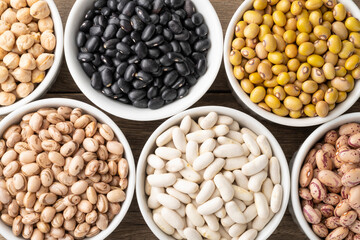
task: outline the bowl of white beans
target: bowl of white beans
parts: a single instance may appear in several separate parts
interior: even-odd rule
[[[159,239],[248,239],[267,239],[278,226],[286,210],[290,192],[290,177],[287,161],[279,144],[272,134],[259,122],[253,118],[239,111],[230,108],[213,106],[205,106],[191,109],[176,115],[160,125],[149,138],[142,151],[138,162],[136,194],[140,210],[148,226]]]

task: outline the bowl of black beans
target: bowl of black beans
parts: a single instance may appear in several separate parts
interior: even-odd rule
[[[212,85],[218,73],[222,61],[223,37],[221,25],[218,17],[211,3],[207,0],[76,0],[68,18],[65,31],[65,56],[71,74],[80,90],[96,105],[102,109],[116,116],[127,119],[141,121],[159,120],[176,114],[188,108],[200,99]]]

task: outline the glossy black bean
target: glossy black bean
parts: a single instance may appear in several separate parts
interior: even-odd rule
[[[139,6],[135,7],[135,12],[140,19],[145,23],[147,23],[147,24],[151,22],[151,20],[150,16],[147,11],[147,10],[142,7],[142,6]]]
[[[190,36],[188,40],[188,41],[192,46],[199,38],[195,32],[196,31],[191,31],[189,32]]]
[[[99,53],[104,54],[106,50],[103,45],[103,44],[99,46],[98,51]]]
[[[134,80],[131,82],[134,89],[143,89],[147,87],[147,83],[143,81],[135,79],[136,80]]]
[[[186,63],[187,62],[183,62],[181,63],[177,63],[176,62],[175,67],[178,73],[182,76],[187,76],[191,73],[190,69]]]
[[[120,19],[116,17],[112,17],[108,20],[108,24],[113,24],[117,26],[118,27],[120,27]]]
[[[112,57],[112,59],[114,66],[114,67],[118,67],[122,62],[123,61],[119,60],[114,57],[113,59]],[[116,79],[117,79],[121,76],[117,76]]]
[[[126,94],[128,94],[132,89],[132,87],[130,83],[125,81],[123,78],[120,78],[117,82],[117,84],[120,90]]]
[[[166,90],[162,92],[161,96],[163,100],[167,101],[171,101],[176,99],[177,97],[177,91],[174,89],[169,88],[167,89]]]
[[[79,31],[76,38],[76,43],[78,48],[80,48],[84,46],[87,40],[86,35],[84,32],[80,31]]]
[[[89,30],[89,34],[93,36],[97,36],[101,37],[103,35],[104,29],[102,26],[98,25],[96,25],[92,26]]]
[[[135,74],[135,77],[140,80],[149,83],[147,82],[151,82],[153,79],[152,75],[143,71],[139,71],[139,72]]]
[[[139,42],[135,45],[135,49],[134,51],[140,59],[144,59],[148,54],[148,49],[145,43],[143,42]]]
[[[105,55],[111,58],[115,58],[118,51],[115,49],[106,49],[105,54]]]
[[[174,39],[178,41],[186,41],[190,38],[190,34],[188,30],[184,29],[180,34],[176,34],[174,35]]]
[[[102,63],[101,59],[100,54],[96,53],[98,54],[94,54],[94,61],[93,59],[92,63],[95,67],[99,67]]]
[[[118,95],[123,93],[122,92],[120,88],[119,87],[118,83],[116,82],[115,82],[111,85],[111,89],[114,95]]]
[[[196,63],[201,60],[202,60],[206,59],[205,55],[202,53],[197,52],[193,52],[191,55],[192,58],[195,62]]]
[[[98,70],[100,72],[101,72],[106,69],[110,69],[111,71],[115,71],[115,68],[107,65],[102,63],[102,65],[98,67],[97,71]]]
[[[95,10],[93,9],[91,9],[87,11],[84,18],[87,20],[93,20],[93,19],[96,15]]]
[[[136,55],[134,55],[128,58],[128,63],[131,64],[136,64],[140,62],[142,60]]]
[[[94,54],[90,53],[85,53],[79,52],[81,53],[78,53],[77,59],[82,62],[90,62],[94,60],[95,59]]]
[[[154,110],[161,108],[163,106],[164,106],[165,103],[163,99],[159,97],[151,99],[148,103],[148,108]]]
[[[195,29],[196,26],[195,25],[192,21],[191,18],[187,18],[187,20],[186,18],[183,24],[186,28],[191,30]]]
[[[147,97],[148,99],[152,99],[158,96],[159,90],[157,87],[153,86],[149,88],[147,92]]]
[[[178,89],[180,88],[186,84],[186,80],[185,77],[179,77],[175,83],[170,87],[174,89]]]
[[[159,35],[157,36],[156,36],[150,40],[145,42],[146,45],[151,48],[151,47],[155,47],[161,45],[165,40],[163,36]]]
[[[153,86],[160,88],[159,89],[164,86],[163,80],[159,78],[155,78],[153,82]]]
[[[158,47],[162,52],[164,54],[165,54],[172,51],[173,49],[172,45],[168,43],[165,43],[163,44]]]
[[[92,76],[90,80],[91,84],[92,87],[97,90],[101,90],[103,86],[102,83],[102,81],[101,76],[99,72],[95,72]]]
[[[185,77],[186,78],[186,82],[191,86],[194,86],[197,82],[198,79],[194,76],[193,75],[190,75]]]
[[[86,42],[84,46],[87,51],[91,53],[92,53],[99,48],[100,44],[100,40],[101,41],[99,37],[95,36],[90,36]]]
[[[208,33],[209,31],[207,25],[203,23],[204,24],[202,24],[198,27],[197,27],[195,31],[198,36],[201,37],[205,37]]]
[[[120,25],[121,29],[122,29],[126,32],[128,33],[132,31],[132,24],[131,26],[130,21],[123,19],[120,20]]]
[[[135,15],[131,17],[131,21],[130,21],[132,26],[134,30],[138,31],[142,31],[145,27],[145,25],[143,21],[141,21],[141,19],[136,15]]]
[[[88,76],[89,77],[91,77],[93,73],[97,72],[96,71],[95,66],[94,68],[93,64],[85,62],[83,63],[81,63],[81,65],[83,69]]]
[[[131,90],[128,95],[129,98],[132,102],[141,100],[142,99],[146,97],[146,90],[141,90],[133,89],[135,90]]]
[[[110,87],[105,87],[102,89],[102,93],[106,96],[112,98],[113,98],[114,95]]]
[[[118,0],[117,9],[119,12],[122,12],[127,3],[131,1],[129,0]]]
[[[180,16],[174,13],[172,15],[172,20],[176,21],[177,22],[181,22],[182,21]]]
[[[163,80],[165,85],[166,86],[170,86],[174,84],[178,78],[179,77],[179,73],[176,71],[174,70],[170,72],[165,75]]]
[[[162,0],[154,0],[153,4],[152,5],[152,12],[156,14],[159,14],[164,6],[164,1]]]
[[[200,26],[204,21],[203,15],[200,13],[196,13],[194,14],[193,14],[191,18],[193,23],[197,26]]]
[[[170,21],[172,16],[170,12],[166,11],[160,15],[160,19],[159,23],[164,26],[165,25],[167,25],[169,21]]]
[[[111,9],[107,7],[103,7],[101,10],[101,14],[106,17],[109,17],[111,14]]]
[[[132,102],[127,98],[129,97],[124,96],[117,99],[117,100],[122,103],[125,104],[129,104]]]
[[[195,42],[194,46],[194,50],[199,52],[203,52],[207,50],[211,47],[211,43],[209,39],[202,39],[204,40],[200,40],[196,42]]]
[[[184,57],[181,53],[171,52],[169,53],[167,53],[167,57],[170,59],[175,62],[183,62],[184,58]]]
[[[113,62],[111,58],[111,57],[105,55],[101,55],[101,61],[106,65],[111,67],[114,66]]]
[[[166,67],[170,66],[175,62],[166,55],[164,55],[159,59],[161,64],[161,65]]]
[[[119,20],[126,20],[130,22],[130,17],[126,15],[122,14],[119,15]]]
[[[174,67],[170,66],[169,67],[165,67],[161,68],[163,69],[163,72],[169,72],[174,70]]]
[[[195,7],[192,1],[190,0],[185,0],[184,6],[184,10],[186,11],[188,19],[189,18],[193,17],[192,16],[196,11]]]
[[[181,48],[182,53],[186,56],[189,56],[192,52],[191,46],[188,42],[184,41],[182,41],[179,43]]]
[[[134,1],[129,1],[124,7],[122,11],[122,14],[127,15],[125,16],[131,17],[133,14],[135,10],[136,4]]]
[[[146,9],[149,10],[151,9],[152,0],[137,0],[137,4],[140,6],[141,6]]]
[[[169,42],[173,40],[174,35],[170,29],[166,28],[164,28],[163,31],[163,35],[165,39],[165,40]]]
[[[168,26],[171,31],[176,34],[180,34],[182,32],[183,28],[180,22],[179,22],[172,20],[168,22]]]
[[[172,8],[176,9],[182,7],[184,4],[185,0],[170,0],[170,4]]]
[[[197,74],[200,74],[198,75],[202,76],[206,73],[207,67],[207,63],[206,59],[202,59],[204,60],[200,60],[196,65],[196,70]]]
[[[153,36],[156,30],[156,26],[154,24],[151,24],[147,25],[142,33],[141,38],[144,41],[149,41]]]
[[[116,38],[121,39],[126,36],[127,33],[123,30],[124,29],[119,28],[116,34]]]
[[[123,61],[126,61],[128,59],[128,55],[125,55],[119,52],[117,52],[116,57],[116,59]]]
[[[163,68],[159,67],[158,70],[152,73],[154,77],[162,77],[163,73],[164,73]]]
[[[132,64],[128,66],[124,74],[124,77],[125,81],[129,82],[132,81],[135,75],[137,70],[135,64]]]
[[[97,8],[101,8],[105,6],[106,6],[107,0],[98,0],[94,2],[94,7]]]
[[[195,71],[196,64],[194,62],[191,58],[187,57],[186,56],[185,61],[190,70],[190,71],[192,75]]]
[[[189,87],[188,86],[184,86],[180,88],[179,88],[177,92],[177,96],[178,94],[177,98],[180,99],[181,99],[188,95],[189,91]]]
[[[118,27],[115,25],[111,24],[109,25],[105,28],[105,29],[103,33],[103,38],[107,40],[111,39],[111,38],[115,37],[116,34],[118,30]]]
[[[103,44],[103,47],[106,49],[116,49],[116,45],[120,42],[120,40],[116,38],[112,38],[114,39],[111,39],[107,41]]]
[[[142,70],[149,73],[154,73],[154,72],[158,71],[159,67],[159,66],[156,62],[155,60],[151,59],[144,59],[142,60],[140,65]]]
[[[141,99],[143,100],[135,101],[133,102],[133,106],[139,108],[147,108],[148,106],[148,104],[149,100],[147,99]]]
[[[131,49],[130,49],[129,45],[126,44],[122,42],[120,42],[116,45],[116,49],[121,53],[125,55],[129,55],[131,53]]]
[[[130,35],[126,35],[126,36],[122,38],[122,42],[130,46],[133,44],[133,41]]]
[[[108,0],[107,3],[107,7],[111,9],[112,11],[116,11],[117,9],[117,1],[115,0]]]
[[[100,25],[105,28],[107,25],[107,20],[105,16],[101,15],[99,15],[98,18],[98,25]]]
[[[162,25],[157,25],[156,28],[156,34],[161,35],[162,35],[163,31],[163,29],[164,29]]]
[[[183,9],[179,9],[175,11],[175,15],[176,13],[183,21],[187,16],[187,14],[185,10]]]
[[[150,15],[151,23],[154,24],[158,24],[160,20],[160,18],[158,14],[152,14]]]
[[[160,57],[161,53],[161,51],[157,48],[150,48],[152,49],[148,49],[148,57],[154,59],[156,59]]]
[[[132,40],[135,44],[141,41],[141,33],[137,31],[132,31],[134,32],[131,32],[130,36]]]
[[[128,63],[124,62],[123,62],[119,64],[116,69],[116,72],[120,74],[120,75],[124,75],[125,72],[128,66]]]
[[[85,33],[89,32],[89,30],[93,24],[91,20],[85,20],[80,26],[80,31],[87,32]]]
[[[113,72],[108,68],[106,68],[100,72],[103,86],[108,87],[110,87],[112,85],[113,79]]]

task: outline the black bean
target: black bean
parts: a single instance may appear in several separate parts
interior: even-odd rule
[[[111,9],[107,7],[103,7],[101,10],[101,14],[106,17],[109,17],[111,14]]]
[[[200,40],[195,43],[194,46],[194,50],[199,52],[203,52],[207,50],[211,47],[211,43],[209,39],[203,39],[205,40]]]
[[[119,52],[117,52],[116,57],[116,59],[123,61],[127,60],[128,59],[128,55],[125,55]]]
[[[185,0],[170,0],[171,7],[175,9],[182,7],[184,4]]]
[[[155,37],[150,40],[145,42],[145,44],[149,47],[154,47],[158,46],[164,42],[165,40],[163,36],[159,35]]]
[[[169,53],[167,53],[167,57],[175,62],[183,62],[184,58],[184,57],[181,53],[171,52]]]
[[[199,76],[203,76],[206,72],[207,68],[207,63],[206,59],[202,59],[204,60],[200,60],[197,64],[196,67],[196,71]]]
[[[174,13],[172,15],[172,20],[177,22],[181,22],[182,20],[180,16]]]
[[[101,61],[106,65],[111,67],[114,66],[113,62],[111,58],[111,57],[105,55],[101,55]]]
[[[131,49],[130,49],[129,45],[126,44],[122,42],[120,42],[116,45],[116,49],[121,53],[125,55],[129,55],[131,53]]]
[[[153,86],[149,88],[147,92],[147,97],[148,99],[152,99],[158,96],[159,89],[157,87]]]
[[[170,29],[166,28],[164,28],[163,31],[163,35],[166,41],[170,41],[172,40],[174,36]]]
[[[130,21],[123,19],[120,20],[120,24],[121,30],[122,28],[125,32],[129,32],[128,33],[132,31],[132,27],[130,23]]]
[[[153,84],[153,86],[160,88],[164,86],[164,84],[162,80],[163,79],[157,78],[155,78]]]
[[[76,38],[76,43],[78,47],[79,48],[83,47],[85,45],[87,38],[86,39],[86,34],[84,32],[80,31],[79,31]]]
[[[141,38],[144,41],[149,41],[153,36],[156,30],[156,26],[154,24],[151,24],[147,25],[142,33]]]
[[[99,90],[101,90],[103,86],[102,83],[102,81],[101,76],[99,72],[96,72],[92,75],[91,80],[91,85],[94,89]]]
[[[192,46],[199,38],[195,32],[196,31],[192,31],[188,32],[190,33],[190,37],[189,37],[188,41]]]
[[[125,96],[124,95],[123,93],[121,94],[119,94],[113,95],[113,99],[116,100]]]
[[[113,98],[114,95],[110,87],[104,87],[102,90],[102,92],[105,96]]]
[[[131,82],[134,89],[144,89],[147,85],[147,83],[143,81],[135,79],[136,80],[134,80]]]
[[[195,7],[192,1],[190,0],[185,0],[184,6],[184,10],[186,11],[188,19],[189,18],[193,17],[192,16],[196,11]]]
[[[102,63],[101,59],[100,54],[94,54],[94,61],[93,59],[92,63],[95,67],[99,67]]]
[[[188,42],[184,41],[182,41],[181,40],[180,45],[182,52],[185,56],[189,56],[192,52],[191,46]]]
[[[163,71],[165,72],[169,72],[175,69],[173,68],[175,67],[170,66],[168,67],[163,67]]]
[[[116,34],[116,38],[121,39],[126,36],[127,33],[123,30],[124,29],[119,28]]]
[[[140,6],[144,7],[146,9],[151,9],[151,6],[152,0],[148,1],[150,0],[137,0],[137,4]]]
[[[161,57],[160,60],[161,65],[165,66],[166,67],[170,66],[175,62],[171,59],[166,55],[165,55]]]
[[[157,25],[156,28],[156,34],[161,35],[162,35],[163,31],[163,29],[164,29],[162,25]]]
[[[156,14],[159,14],[164,6],[164,1],[162,0],[154,0],[152,8],[152,12]]]
[[[84,48],[88,50],[87,51],[92,53],[93,52],[98,49],[100,45],[100,41],[101,41],[99,37],[95,36],[90,36],[85,44]]]
[[[95,16],[96,15],[95,10],[91,9],[92,10],[88,10],[88,11],[85,15],[85,19],[88,20],[93,20],[93,19]]]
[[[203,15],[200,13],[195,13],[191,18],[193,22],[196,26],[200,26],[204,21]]]
[[[146,82],[151,82],[153,79],[152,75],[143,71],[139,71],[136,75],[135,73],[135,77],[140,80]]]
[[[196,66],[195,63],[190,59],[192,58],[186,57],[185,61],[190,70],[190,71],[192,75],[195,71]]]
[[[154,77],[161,77],[162,76],[164,71],[163,70],[163,69],[159,67],[158,70],[152,73]]]
[[[190,38],[190,34],[188,30],[184,29],[180,34],[176,34],[174,35],[174,39],[180,41],[186,41]]]
[[[141,90],[133,89],[135,90],[131,90],[128,95],[129,98],[132,102],[141,100],[142,99],[145,97],[146,97],[146,92],[145,90]]]
[[[144,59],[148,54],[148,49],[144,42],[139,42],[135,45],[135,49],[134,51],[140,59]]]
[[[180,22],[179,22],[172,20],[168,22],[168,26],[171,31],[176,34],[180,34],[182,32],[183,28]]]
[[[145,23],[150,23],[151,21],[150,15],[148,13],[143,7],[139,6],[137,6],[136,8],[135,6],[135,11],[138,17]]]
[[[197,82],[198,79],[193,76],[194,75],[190,75],[185,77],[187,82],[190,86],[194,86]]]
[[[112,60],[115,68],[116,67],[117,67],[123,62],[119,60],[114,57],[113,59],[112,57]],[[121,77],[122,76],[115,75],[116,77],[115,78],[117,79]],[[116,75],[116,72],[115,73]]]
[[[197,27],[195,31],[197,35],[201,37],[205,37],[208,33],[209,29],[208,31],[208,28],[206,24],[202,24],[198,27]]]
[[[132,102],[127,98],[129,97],[123,96],[125,97],[121,97],[117,99],[118,101],[124,104],[129,104]]]
[[[167,101],[171,101],[176,99],[177,97],[177,91],[174,89],[169,88],[167,89],[166,90],[162,92],[161,96],[163,100]]]
[[[130,35],[126,35],[126,36],[122,38],[122,42],[130,46],[133,44],[133,41]]]
[[[124,7],[122,11],[123,14],[129,17],[131,17],[133,14],[135,10],[136,4],[135,2],[131,1],[129,1]]]
[[[170,86],[174,84],[178,78],[179,77],[179,73],[176,71],[174,70],[170,72],[165,75],[163,80],[165,85],[166,86]]]
[[[139,108],[147,108],[148,106],[148,104],[149,100],[147,99],[141,99],[143,100],[135,101],[133,102],[133,106]]]
[[[142,60],[140,65],[142,70],[149,73],[153,73],[157,71],[158,71],[159,67],[159,65],[152,59],[144,59]]]
[[[189,30],[195,29],[196,26],[195,25],[192,21],[191,18],[187,18],[184,22],[184,26],[189,29],[191,29]]]
[[[97,36],[101,37],[103,35],[104,29],[103,27],[99,25],[94,25],[96,26],[92,26],[89,30],[89,34],[93,36]]]
[[[172,48],[173,53],[174,52],[179,52],[177,53],[181,52],[181,47],[179,43],[180,42],[173,40],[175,41],[173,41],[170,43]]]
[[[153,110],[161,108],[165,103],[164,100],[159,97],[158,98],[154,98],[149,101],[148,103],[148,107]]]
[[[165,44],[160,45],[158,48],[165,54],[172,51],[173,50],[172,45],[168,43],[163,43]]]
[[[116,69],[116,72],[121,75],[125,75],[124,74],[128,66],[128,63],[124,62],[123,62],[119,64]]]
[[[105,42],[103,45],[105,49],[116,49],[116,45],[120,42],[120,40],[116,38],[112,38],[114,39],[111,39]]]
[[[111,71],[115,71],[115,68],[112,67],[102,63],[102,65],[98,67],[98,71],[101,72],[105,69],[110,69]]]
[[[116,25],[111,24],[107,26],[104,31],[103,36],[104,39],[108,40],[114,37],[115,37],[116,34],[118,29],[116,26]]]
[[[104,54],[106,50],[103,46],[104,45],[100,45],[98,49],[99,53]]]
[[[189,87],[187,86],[182,86],[184,87],[179,88],[177,92],[178,96],[176,96],[180,99],[181,99],[188,95],[189,91]]]
[[[141,33],[137,31],[133,31],[132,33],[131,31],[130,37],[134,43],[137,43],[141,41]]]
[[[151,14],[150,17],[152,25],[153,24],[158,24],[160,20],[160,19],[159,15],[155,14]]]
[[[130,0],[120,0],[118,1],[119,3],[117,5],[117,10],[120,12],[122,12],[124,8],[126,5]]]
[[[130,17],[126,15],[122,14],[119,15],[119,20],[126,20],[130,22]]]
[[[183,21],[187,16],[187,14],[185,10],[183,9],[179,9],[175,11],[175,15],[176,13]]]
[[[131,17],[131,21],[130,21],[132,26],[134,30],[138,31],[142,31],[145,27],[144,21],[143,23],[140,18],[136,15],[135,15]]]
[[[156,59],[160,57],[161,53],[161,51],[157,48],[150,48],[152,49],[148,49],[148,57],[153,58],[151,59]]]
[[[119,86],[117,82],[115,82],[111,85],[111,89],[114,95],[118,95],[122,93],[121,88],[120,90]]]
[[[110,87],[112,85],[113,79],[113,73],[109,68],[105,68],[104,70],[100,72],[102,81],[102,84],[106,87]]]
[[[136,64],[140,62],[140,58],[136,55],[134,55],[128,58],[128,63],[131,64],[135,64],[136,62]]]
[[[108,8],[109,8],[113,11],[117,10],[117,1],[115,0],[108,0],[107,3]]]
[[[171,88],[176,89],[177,89],[185,85],[186,83],[186,79],[183,77],[179,77],[175,83],[171,86]]]
[[[106,6],[107,0],[98,0],[94,2],[94,7],[97,8],[101,8],[105,6]]]
[[[93,21],[94,25],[99,25],[99,17],[101,16],[97,15],[93,18]]]
[[[90,62],[94,60],[95,59],[94,54],[90,53],[83,53],[79,52],[77,57],[79,61],[84,62]]]
[[[89,32],[89,30],[91,27],[93,23],[91,23],[93,22],[89,20],[85,20],[80,26],[80,31],[87,32]]]
[[[108,20],[108,24],[113,24],[119,27],[120,27],[120,19],[116,17],[112,17]]]
[[[197,52],[193,52],[191,55],[192,59],[197,63],[198,61],[206,59],[205,55],[202,53]]]
[[[132,64],[128,66],[124,74],[124,77],[125,81],[129,82],[132,81],[135,75],[137,70],[136,71],[136,67],[135,64]]]
[[[120,78],[117,82],[117,84],[120,90],[126,94],[130,92],[132,88],[131,84],[130,83],[125,81],[124,78]]]
[[[100,25],[105,28],[107,25],[107,18],[106,20],[105,16],[101,15],[99,15],[98,20],[98,25]]]
[[[170,21],[172,16],[171,13],[166,11],[167,12],[165,12],[160,15],[160,19],[159,23],[162,25],[167,25],[169,21]]]
[[[81,63],[81,65],[83,69],[88,76],[89,77],[91,77],[96,71],[95,66],[94,68],[93,64],[85,62],[83,63]]]
[[[105,55],[111,58],[115,58],[118,51],[115,49],[106,49],[105,54]]]

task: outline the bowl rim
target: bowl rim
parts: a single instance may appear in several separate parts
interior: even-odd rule
[[[98,107],[107,112],[121,118],[138,121],[150,121],[164,119],[176,114],[188,108],[197,102],[207,91],[211,87],[217,76],[221,66],[223,50],[223,32],[219,18],[215,10],[209,0],[192,0],[200,13],[202,13],[209,27],[209,38],[211,39],[212,45],[208,53],[208,69],[204,76],[200,77],[196,85],[191,87],[187,96],[174,102],[156,110],[144,109],[139,109],[132,106],[118,102],[105,96],[99,91],[93,89],[90,85],[90,78],[85,74],[76,58],[77,51],[77,47],[75,43],[74,37],[77,32],[79,20],[79,12],[83,12],[88,11],[83,7],[89,5],[95,0],[77,0],[70,12],[65,29],[65,56],[69,70],[81,92]]]
[[[229,55],[231,48],[231,43],[233,39],[235,26],[246,10],[248,10],[254,0],[245,0],[239,7],[233,16],[227,28],[224,43],[224,64],[230,87],[237,100],[242,104],[245,105],[258,115],[263,118],[269,121],[282,125],[294,127],[301,127],[316,126],[334,119],[346,112],[349,108],[355,104],[360,97],[360,83],[355,81],[355,86],[345,101],[337,105],[334,110],[330,111],[328,116],[324,118],[318,117],[308,118],[310,117],[295,119],[288,117],[282,117],[261,108],[250,100],[249,96],[244,92],[240,86],[239,81],[235,78],[232,70],[233,68],[229,60]],[[360,11],[358,6],[352,1],[338,0],[338,2],[343,3],[346,9],[352,13],[354,17],[360,19]]]
[[[120,211],[111,222],[106,229],[102,231],[97,235],[93,237],[84,239],[91,240],[104,239],[109,235],[117,228],[124,218],[130,207],[134,195],[136,176],[135,163],[132,151],[128,142],[125,136],[121,130],[112,119],[100,110],[86,103],[76,100],[65,98],[48,98],[35,101],[19,108],[8,115],[0,121],[0,136],[4,130],[15,122],[20,121],[25,114],[44,107],[53,107],[66,106],[74,108],[80,108],[85,112],[90,114],[96,118],[100,122],[106,123],[111,127],[119,141],[123,144],[124,150],[124,157],[127,159],[129,167],[128,180],[128,187],[126,190],[126,198],[124,202],[122,202]],[[11,228],[1,221],[0,222],[0,229],[1,233],[5,238],[9,239],[22,240],[22,237],[15,237],[12,232]]]
[[[159,135],[174,125],[179,124],[182,118],[188,115],[192,117],[198,117],[206,114],[210,112],[216,112],[219,114],[230,116],[240,123],[241,126],[247,127],[256,133],[265,135],[272,146],[273,154],[279,159],[281,170],[281,183],[283,190],[283,196],[281,208],[274,216],[260,233],[262,234],[263,239],[267,239],[276,229],[280,223],[286,211],[290,195],[290,174],[287,160],[279,143],[270,131],[261,123],[254,118],[238,110],[226,107],[218,106],[203,106],[201,107],[191,108],[168,119],[159,126],[151,135],[146,142],[142,150],[137,164],[136,185],[136,195],[139,208],[144,219],[151,231],[160,239],[166,239],[170,240],[175,239],[161,231],[153,221],[151,212],[147,205],[147,197],[145,193],[145,182],[147,161],[146,160],[148,155],[152,152],[155,147],[155,140]],[[248,125],[257,125],[256,129],[249,128]]]
[[[39,98],[47,92],[56,80],[60,70],[63,57],[64,37],[63,26],[60,14],[56,5],[53,0],[43,0],[48,3],[51,13],[51,17],[54,23],[54,30],[56,38],[56,45],[54,53],[54,62],[50,69],[47,70],[45,77],[41,83],[26,97],[17,101],[12,105],[0,107],[0,115],[4,115],[9,113],[22,106]]]
[[[300,198],[298,194],[299,184],[299,174],[306,157],[308,153],[314,146],[318,141],[322,139],[329,130],[335,129],[339,127],[344,124],[354,122],[360,122],[360,116],[360,112],[346,114],[338,118],[324,124],[315,129],[306,139],[301,146],[297,152],[292,162],[291,179],[291,204],[296,220],[298,221],[301,228],[310,239],[320,239],[313,231],[310,226],[310,224],[306,221],[301,208]]]

